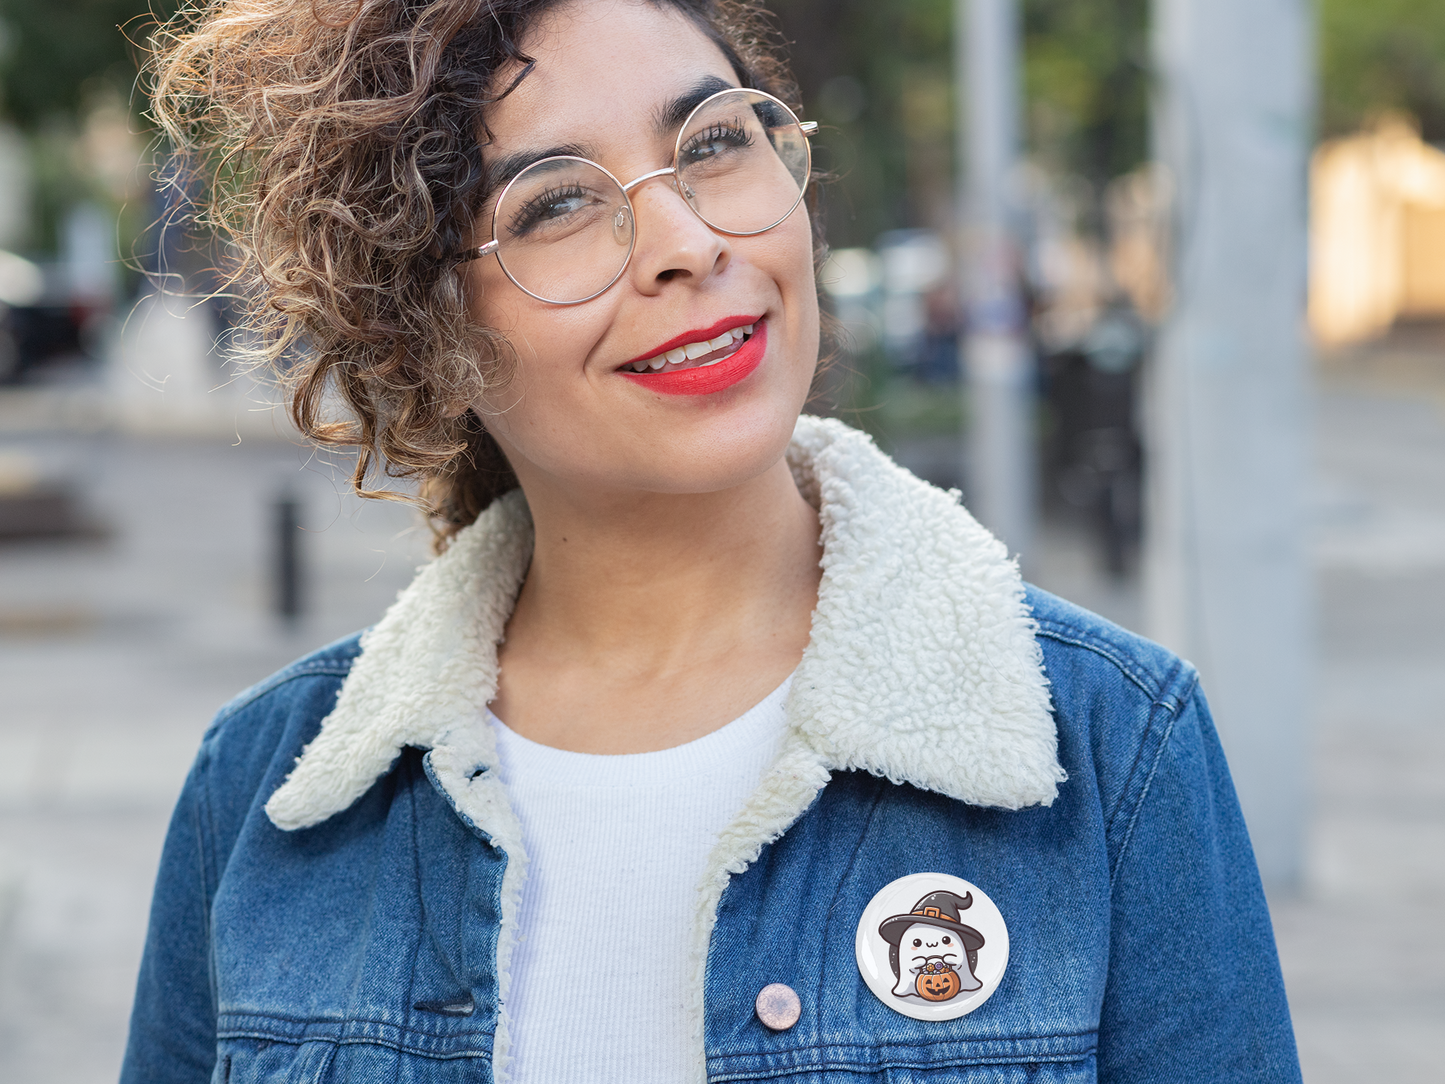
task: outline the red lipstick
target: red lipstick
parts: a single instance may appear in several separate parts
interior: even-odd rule
[[[650,360],[669,350],[684,346],[690,343],[703,342],[712,339],[733,328],[755,323],[760,317],[742,315],[722,318],[708,328],[698,329],[683,333],[655,347],[651,351],[623,363],[622,369],[637,363]]]
[[[759,366],[766,350],[766,321],[759,320],[754,323],[754,333],[726,358],[710,365],[646,373],[639,373],[622,369],[617,373],[647,390],[672,395],[707,395],[717,393],[742,381]],[[646,357],[654,357],[663,350],[704,338],[706,333],[690,332]],[[713,337],[738,324],[733,320],[719,323],[713,332]]]

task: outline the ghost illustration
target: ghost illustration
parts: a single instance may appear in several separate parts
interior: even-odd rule
[[[972,892],[961,896],[946,889],[939,889],[922,897],[907,914],[894,914],[883,921],[878,928],[879,935],[890,945],[890,964],[897,980],[891,994],[898,997],[915,997],[928,1002],[948,1001],[961,993],[979,990],[983,985],[974,975],[978,953],[985,943],[984,935],[960,918],[973,904]]]
[[[981,988],[982,984],[972,973],[965,956],[965,947],[960,938],[948,929],[929,923],[914,923],[905,930],[898,943],[897,982],[892,992],[896,996],[922,998],[918,991],[918,976],[925,972],[931,973],[957,972],[960,981],[959,992],[968,992]]]

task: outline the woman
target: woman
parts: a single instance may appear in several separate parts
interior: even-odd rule
[[[303,659],[222,709],[183,792],[162,862],[123,1080],[627,1081],[1292,1080],[1299,1076],[1264,900],[1220,750],[1192,669],[1159,649],[1021,582],[1005,551],[952,499],[893,466],[859,432],[800,415],[819,356],[814,236],[804,197],[811,131],[783,104],[794,92],[748,5],[704,0],[435,1],[222,0],[175,33],[159,64],[158,116],[210,159],[251,279],[255,323],[273,357],[287,357],[300,427],[422,477],[445,549],[371,631]],[[350,427],[320,414],[329,387],[350,407]]]

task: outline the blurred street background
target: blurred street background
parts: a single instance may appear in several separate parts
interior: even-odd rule
[[[1207,411],[1207,376],[1180,380],[1209,276],[1191,255],[1235,226],[1204,178],[1212,146],[1259,139],[1207,114],[1208,87],[1185,139],[1174,116],[1190,77],[1197,0],[997,0],[1013,19],[1016,152],[1006,152],[998,205],[1018,341],[1014,449],[981,438],[1007,403],[988,390],[971,344],[988,328],[970,266],[981,180],[966,117],[983,94],[958,30],[995,0],[775,0],[828,182],[822,199],[832,250],[823,285],[840,333],[815,406],[865,429],[906,466],[987,511],[1033,581],[1188,654],[1212,695],[1261,854],[1307,1082],[1438,1082],[1445,1031],[1445,506],[1445,3],[1433,0],[1258,0],[1257,11],[1282,9],[1300,28],[1298,123],[1284,124],[1283,206],[1298,206],[1298,233],[1265,238],[1281,254],[1283,313],[1300,379],[1229,387]],[[350,496],[347,461],[307,449],[290,428],[265,375],[237,372],[224,345],[234,315],[211,291],[219,245],[159,225],[185,206],[135,91],[137,49],[155,24],[143,0],[0,0],[0,1083],[88,1084],[115,1078],[165,823],[200,736],[221,703],[297,656],[375,621],[429,553],[430,532],[408,505]],[[1179,431],[1203,447],[1280,448],[1282,488],[1260,502],[1290,510],[1298,545],[1268,569],[1254,605],[1225,620],[1169,585],[1225,583],[1175,567],[1214,542],[1179,493],[1252,493],[1252,470],[1231,468],[1215,481],[1180,467]],[[1287,694],[1281,722],[1237,723],[1238,666],[1208,636],[1238,640]],[[1003,454],[1016,458],[1013,507],[987,492]],[[1251,283],[1252,259],[1222,244],[1223,275]],[[1276,582],[1302,634],[1276,635]],[[1256,68],[1224,74],[1242,98],[1262,83]],[[1275,185],[1265,152],[1259,174],[1236,177],[1245,188]],[[1265,404],[1250,417],[1227,414],[1232,399]]]

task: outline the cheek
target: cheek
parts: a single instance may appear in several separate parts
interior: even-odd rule
[[[803,296],[816,297],[811,224],[801,205],[787,220],[765,233],[753,236],[732,239],[733,250],[746,263],[765,274],[791,303]]]
[[[469,316],[474,323],[495,330],[505,336],[518,353],[529,344],[534,352],[549,339],[549,321],[539,319],[534,310],[538,304],[507,279],[494,259],[484,259],[490,266],[480,267],[469,277],[466,296]]]
[[[788,384],[790,396],[801,396],[797,404],[800,408],[811,387],[819,353],[820,337],[819,303],[812,256],[812,234],[807,217],[796,212],[794,217],[768,233],[746,240],[752,242],[745,255],[747,262],[771,281],[782,303],[781,319],[769,326],[770,352],[775,349],[789,364],[777,374]]]
[[[490,409],[526,414],[529,401],[544,402],[577,390],[584,375],[586,360],[615,317],[615,301],[605,296],[582,306],[564,307],[544,305],[520,291],[495,266],[484,274],[474,274],[468,282],[467,303],[471,320],[500,333],[507,341],[505,364],[510,365],[509,379],[482,400]]]
[[[813,261],[813,239],[810,219],[801,206],[787,221],[765,236],[776,240],[778,247],[777,259],[787,281],[785,288],[788,292],[813,297],[816,306],[817,291]]]
[[[787,249],[787,281],[784,292],[796,314],[795,322],[799,348],[805,353],[810,361],[816,361],[820,334],[818,290],[813,260],[812,233],[808,217],[800,210],[787,224],[791,227]]]

